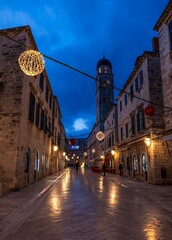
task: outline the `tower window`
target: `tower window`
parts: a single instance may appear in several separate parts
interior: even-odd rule
[[[102,72],[101,67],[99,67],[98,72],[101,73]]]
[[[104,67],[104,73],[107,73],[107,67]]]

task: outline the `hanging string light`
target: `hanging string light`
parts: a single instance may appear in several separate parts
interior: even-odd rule
[[[96,138],[100,141],[102,141],[104,139],[105,135],[103,132],[99,131],[98,133],[97,131]]]
[[[18,62],[22,71],[27,75],[31,76],[35,76],[39,74],[44,70],[45,62],[43,57],[38,51],[32,50],[27,50],[20,54],[19,59],[18,57]]]
[[[92,79],[98,82],[101,81],[97,78],[92,76],[91,75],[84,72],[71,66],[60,61],[53,58],[42,53],[41,55],[39,52],[35,51],[33,51],[38,53],[40,54],[42,59],[43,59],[43,57],[55,62],[62,65],[75,71]],[[172,108],[167,106],[162,105],[156,102],[152,102],[148,100],[142,98],[136,95],[134,95],[132,94],[132,96],[143,101],[156,106],[163,107],[165,109],[169,109],[167,110],[172,111]],[[29,48],[28,47],[28,46],[14,39],[3,33],[0,33],[0,35],[1,35],[21,45],[21,46]],[[111,86],[112,88],[127,94],[130,95],[131,95],[131,94],[131,93],[126,91],[126,90],[119,88],[115,86]],[[40,72],[36,74],[34,75],[36,75],[40,73],[42,72]],[[34,50],[30,50],[28,51],[32,51]],[[30,76],[35,76],[33,75],[32,75]],[[44,60],[43,61],[44,63]],[[38,67],[39,69],[39,66]]]

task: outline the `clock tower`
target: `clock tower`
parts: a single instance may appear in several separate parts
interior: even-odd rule
[[[104,121],[109,111],[114,103],[114,76],[112,72],[112,66],[111,62],[107,59],[103,57],[103,59],[99,60],[97,64],[96,70],[97,74],[96,89],[96,125],[100,127],[98,127],[100,131],[103,131],[104,129]]]

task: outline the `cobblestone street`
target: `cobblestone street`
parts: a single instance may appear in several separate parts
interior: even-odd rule
[[[106,240],[130,240],[171,240],[172,212],[172,186],[157,186],[112,174],[106,174],[106,178],[100,174],[91,172],[91,170],[82,168],[77,172],[73,169],[67,170],[51,176],[27,187],[20,191],[12,193],[0,199],[0,240],[62,240],[72,239],[79,240]]]

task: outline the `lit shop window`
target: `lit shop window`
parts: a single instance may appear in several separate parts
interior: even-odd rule
[[[142,156],[141,162],[142,160],[142,172],[146,172],[147,170],[147,166],[146,155],[144,153]]]

